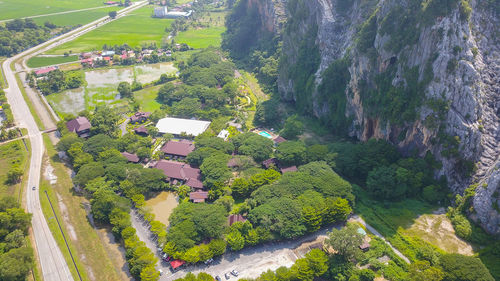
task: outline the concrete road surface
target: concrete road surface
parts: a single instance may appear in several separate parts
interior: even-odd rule
[[[20,89],[15,78],[15,74],[10,67],[15,60],[22,59],[25,61],[29,57],[74,39],[110,21],[109,17],[103,18],[81,27],[70,32],[48,41],[8,59],[2,65],[5,78],[9,86],[5,91],[16,122],[19,127],[27,128],[29,137],[31,144],[31,155],[29,172],[28,177],[28,186],[25,187],[26,193],[26,201],[27,211],[33,214],[32,225],[36,248],[39,258],[42,271],[43,279],[49,281],[69,281],[74,280],[70,272],[67,264],[49,228],[40,206],[40,198],[39,187],[43,153],[44,153],[43,139],[40,131],[23,97]],[[123,16],[127,13],[147,4],[147,1],[142,1],[120,11],[117,18]],[[35,186],[35,190],[31,189]]]

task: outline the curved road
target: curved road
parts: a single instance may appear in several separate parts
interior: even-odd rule
[[[50,40],[6,60],[2,65],[5,77],[9,87],[5,90],[7,98],[18,126],[27,128],[29,137],[31,144],[31,155],[28,179],[28,185],[26,188],[26,204],[28,212],[33,214],[32,223],[32,227],[37,251],[42,271],[43,279],[50,281],[59,281],[74,280],[71,274],[67,264],[48,226],[40,206],[39,189],[40,178],[44,148],[42,134],[37,125],[22,94],[15,77],[15,73],[10,66],[16,61],[20,59],[24,60],[39,53],[74,39],[112,20],[107,16],[98,20],[74,30],[66,34]],[[141,1],[119,12],[117,18],[124,16],[127,13],[147,4],[147,1]],[[36,190],[31,189],[36,186]]]

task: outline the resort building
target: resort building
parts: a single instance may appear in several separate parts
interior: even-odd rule
[[[80,137],[85,138],[89,136],[90,134],[91,123],[89,121],[86,117],[81,117],[81,116],[69,121],[66,124],[67,129],[71,132],[77,133],[76,134]]]
[[[187,119],[175,118],[167,117],[159,120],[156,126],[158,129],[159,133],[164,134],[168,133],[178,137],[184,134],[190,136],[197,136],[207,130],[211,123],[210,121],[203,121],[199,120]]]
[[[122,152],[121,154],[130,162],[135,163],[139,163],[140,159],[136,154],[134,154],[126,152]]]
[[[188,140],[173,141],[171,140],[166,143],[161,149],[161,151],[165,153],[165,155],[170,157],[173,158],[183,158],[187,157],[190,153],[194,151],[195,147],[194,143]]]
[[[203,189],[203,184],[201,180],[201,173],[199,169],[192,167],[188,164],[180,162],[165,160],[159,160],[153,167],[163,171],[169,183],[175,185],[179,184],[183,184],[195,189]]]

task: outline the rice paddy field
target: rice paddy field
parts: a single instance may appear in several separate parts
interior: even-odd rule
[[[193,48],[197,49],[206,48],[210,46],[219,47],[221,43],[222,39],[222,34],[226,29],[224,23],[227,12],[209,12],[204,15],[199,21],[210,26],[206,28],[191,28],[186,31],[178,33],[175,37],[175,41],[178,43],[184,43]]]
[[[98,7],[100,8],[89,10],[83,11],[79,11],[68,13],[56,15],[52,15],[33,18],[34,21],[38,24],[42,24],[48,21],[58,26],[70,26],[83,25],[91,22],[108,15],[109,11],[118,11],[121,7]]]
[[[47,57],[34,57],[30,58],[27,62],[27,65],[32,68],[36,68],[41,67],[58,64],[73,62],[78,61],[78,57],[75,55],[71,56],[67,56]]]
[[[118,84],[123,81],[131,83],[135,80],[143,84],[152,82],[158,79],[164,73],[172,75],[178,71],[171,63],[160,63],[148,65],[139,65],[131,67],[127,67],[85,71],[86,87],[69,90],[45,96],[53,108],[59,115],[68,114],[76,114],[84,110],[93,110],[97,105],[104,104],[123,109],[124,111],[128,110],[129,101],[121,98],[117,90]],[[155,100],[157,92],[159,87],[152,87],[133,93],[144,110],[153,111],[161,106]]]
[[[80,0],[76,1],[72,0],[35,0],[37,1],[29,0],[0,0],[0,20],[12,19],[17,18],[62,12],[73,10],[89,8],[103,6],[103,0]]]
[[[76,53],[101,49],[104,44],[111,45],[118,45],[127,44],[132,47],[155,43],[161,46],[161,42],[166,39],[168,35],[164,30],[174,21],[171,19],[164,19],[152,18],[151,15],[153,10],[153,6],[146,6],[132,12],[128,15],[92,31],[80,37],[75,40],[62,45],[49,51],[48,54],[63,54],[70,51]]]

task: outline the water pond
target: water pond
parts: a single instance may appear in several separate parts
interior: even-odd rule
[[[151,208],[152,213],[155,215],[155,220],[159,221],[168,226],[169,222],[168,220],[174,209],[178,205],[177,196],[172,192],[161,192],[156,196],[146,201],[146,205]]]

